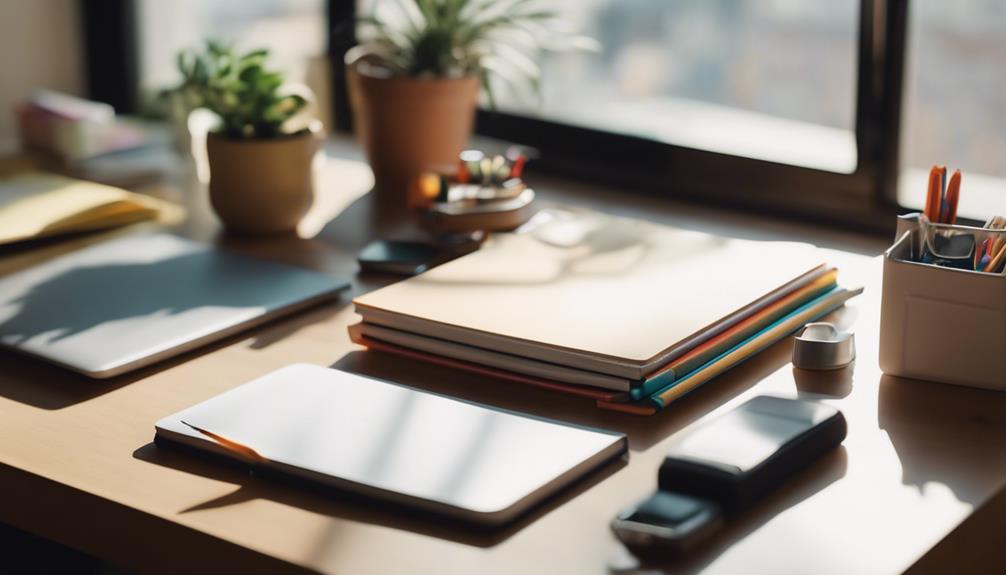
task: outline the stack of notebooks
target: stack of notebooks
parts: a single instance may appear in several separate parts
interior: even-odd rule
[[[349,328],[352,340],[367,347],[593,399],[599,407],[641,414],[653,413],[814,320],[821,318],[861,291],[837,286],[837,270],[826,263],[812,245],[730,239],[589,212],[549,212],[527,231],[496,235],[484,248],[412,278],[359,297],[354,302],[363,321]]]

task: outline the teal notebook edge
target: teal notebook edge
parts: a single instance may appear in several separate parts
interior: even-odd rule
[[[712,357],[690,370],[679,373],[671,369],[667,369],[651,377],[643,379],[641,384],[633,388],[629,393],[630,401],[640,401],[672,387],[674,383],[700,371],[723,355],[727,354],[763,332],[772,328],[775,324],[785,320],[805,307],[813,304],[834,291],[838,286],[837,281],[812,292],[804,301],[782,316],[775,322],[756,332],[735,346],[718,355]]]
[[[658,409],[662,409],[667,406],[657,396],[678,385],[685,382],[725,356],[745,346],[752,340],[773,329],[778,325],[799,314],[839,292],[847,291],[845,287],[834,286],[825,293],[800,306],[763,329],[689,373],[688,375],[675,380],[654,392],[649,396],[642,399]],[[845,300],[838,300],[834,305],[828,306],[818,314],[808,319],[808,323],[815,321],[844,305]],[[776,343],[789,336],[791,332],[787,332],[768,342],[762,349]],[[730,366],[731,369],[758,355],[757,353]]]

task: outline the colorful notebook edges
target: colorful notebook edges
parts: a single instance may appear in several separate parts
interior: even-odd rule
[[[645,380],[641,386],[628,393],[558,382],[412,349],[363,336],[357,326],[350,326],[350,336],[354,342],[365,347],[469,372],[594,400],[600,408],[641,415],[653,414],[688,393],[782,340],[807,323],[817,320],[842,306],[846,301],[862,292],[862,288],[849,290],[836,285],[837,271],[833,270],[814,282],[803,287],[702,345]],[[705,361],[688,371],[680,372],[681,367],[696,361]]]
[[[640,401],[626,404],[604,400],[597,401],[599,407],[635,413],[655,412],[719,375],[740,364],[791,334],[807,323],[812,322],[839,308],[849,299],[863,292],[862,288],[850,289],[835,287],[826,293],[801,306],[686,376],[675,381]]]

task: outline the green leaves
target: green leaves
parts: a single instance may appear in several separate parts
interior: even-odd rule
[[[282,94],[283,74],[264,68],[269,52],[264,48],[237,55],[231,47],[209,39],[203,51],[183,51],[177,55],[177,66],[184,80],[177,90],[184,94],[193,107],[207,107],[221,118],[221,131],[225,136],[243,138],[274,137],[282,135],[283,124],[302,110],[309,103],[302,95]]]
[[[574,49],[591,45],[585,38],[565,35],[547,25],[557,17],[554,11],[540,8],[538,0],[383,0],[375,3],[374,14],[357,19],[359,35],[363,41],[353,54],[395,75],[416,76],[456,77],[474,74],[480,76],[490,104],[494,102],[489,74],[500,75],[510,84],[519,75],[537,92],[539,74],[536,59],[542,51],[563,49],[565,44]]]

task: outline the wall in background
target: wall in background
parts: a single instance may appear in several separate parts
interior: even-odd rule
[[[13,111],[15,104],[36,88],[47,88],[80,95],[84,93],[83,55],[78,15],[79,3],[73,0],[0,0],[0,36],[3,48],[0,53],[0,150],[8,151],[16,146],[16,130]]]

